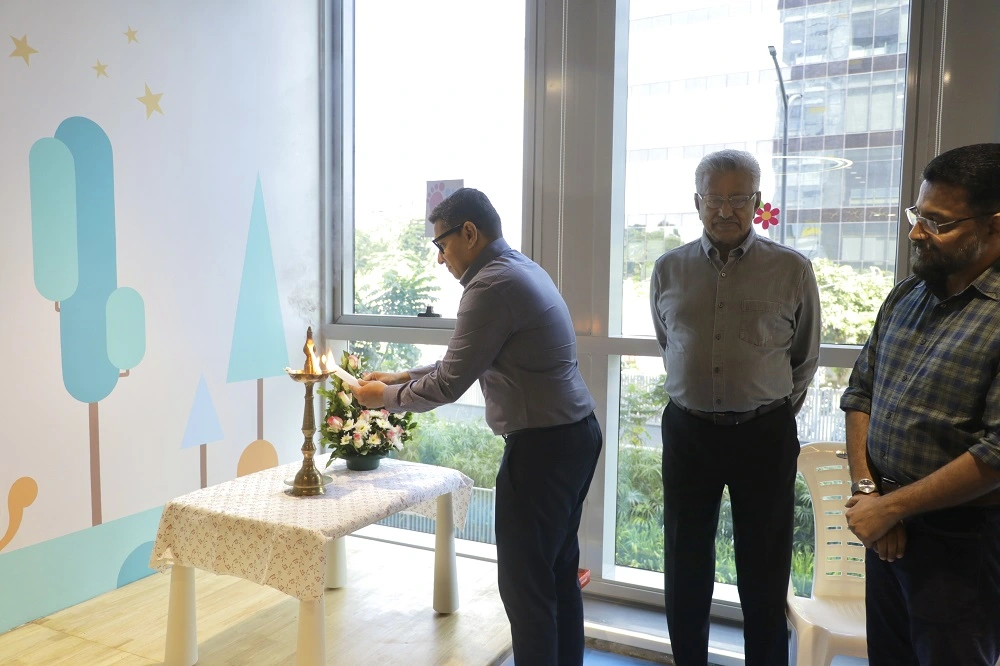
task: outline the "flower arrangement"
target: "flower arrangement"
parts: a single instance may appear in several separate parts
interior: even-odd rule
[[[327,467],[337,458],[354,458],[371,455],[380,457],[403,448],[403,444],[411,438],[416,425],[410,412],[395,415],[384,409],[369,409],[362,407],[353,394],[349,386],[334,374],[330,374],[331,388],[318,388],[317,392],[325,398],[327,403],[326,412],[320,428],[321,441],[331,452]],[[362,376],[362,364],[358,356],[344,352],[339,366],[357,379]]]

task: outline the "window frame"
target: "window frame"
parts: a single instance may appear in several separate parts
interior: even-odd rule
[[[627,65],[629,1],[610,3],[595,0],[526,0],[522,252],[547,270],[560,289],[574,317],[580,366],[594,399],[606,441],[580,525],[581,564],[593,573],[588,593],[657,606],[662,605],[662,590],[614,577],[618,410],[621,355],[659,356],[655,339],[621,336],[620,308],[624,231],[625,112],[628,98]],[[329,341],[360,340],[448,345],[455,319],[345,314],[341,295],[353,293],[353,276],[347,274],[346,253],[352,251],[353,186],[353,108],[353,0],[321,0],[321,140],[321,317],[323,337]],[[939,150],[942,33],[938,27],[944,12],[942,0],[914,0],[910,6],[901,171],[899,177],[901,209],[914,198],[921,168]],[[861,346],[823,344],[820,351],[820,366],[851,368]],[[907,227],[900,223],[896,251],[896,281],[909,274]],[[724,593],[713,604],[713,616],[742,620],[739,602]],[[846,124],[846,97],[849,87],[845,78],[843,117]]]

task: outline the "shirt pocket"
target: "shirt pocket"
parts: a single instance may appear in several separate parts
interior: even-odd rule
[[[784,348],[790,343],[793,334],[792,323],[787,317],[783,316],[781,303],[770,301],[745,299],[742,303],[742,307],[739,338],[755,347],[768,348]]]

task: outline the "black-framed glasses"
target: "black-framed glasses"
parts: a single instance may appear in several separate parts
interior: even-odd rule
[[[431,240],[431,242],[435,247],[439,253],[443,253],[443,248],[440,243],[442,239],[462,229],[463,225],[460,224],[449,229],[443,232],[443,233]]]
[[[703,195],[696,193],[699,200],[711,209],[721,209],[727,201],[732,209],[741,209],[747,205],[750,201],[755,199],[759,192],[755,192],[748,195],[735,195],[728,197],[724,197],[717,195]]]
[[[911,227],[914,227],[919,222],[927,232],[933,235],[938,235],[943,228],[949,227],[961,222],[996,214],[998,213],[983,213],[956,220],[940,223],[918,214],[916,206],[912,206],[904,210]]]

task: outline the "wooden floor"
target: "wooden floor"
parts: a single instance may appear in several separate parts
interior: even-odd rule
[[[349,586],[326,592],[327,664],[342,666],[405,665],[477,666],[497,663],[510,649],[510,630],[496,587],[496,564],[458,557],[460,609],[452,615],[439,615],[432,610],[433,552],[353,537],[347,539]],[[169,575],[157,574],[0,635],[0,664],[22,666],[65,666],[142,665],[163,663]],[[294,664],[298,601],[276,590],[232,577],[196,572],[199,666]]]

